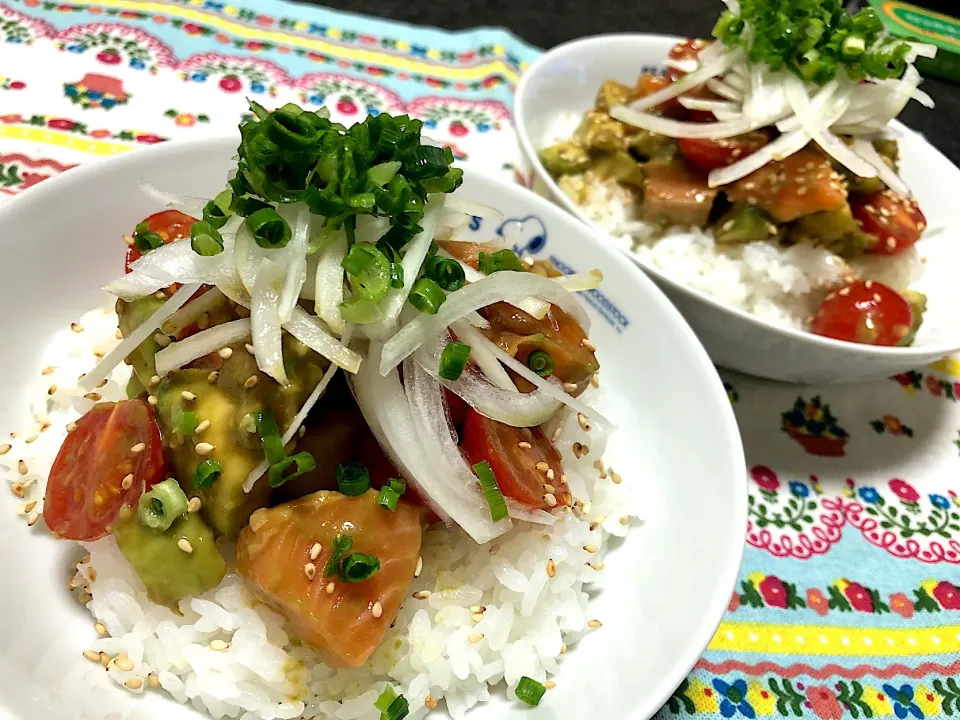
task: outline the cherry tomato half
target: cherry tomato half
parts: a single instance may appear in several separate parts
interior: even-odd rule
[[[851,209],[855,218],[863,231],[877,238],[877,244],[871,249],[870,253],[888,255],[900,253],[917,242],[926,226],[926,219],[916,202],[912,198],[902,197],[889,189],[866,196],[857,196],[850,199]]]
[[[874,281],[856,281],[827,296],[815,315],[809,329],[814,333],[835,339],[864,344],[887,346],[898,345],[909,332],[913,319],[913,312],[908,302],[892,288]]]
[[[674,61],[689,61],[687,60],[699,61],[699,53],[712,43],[701,39],[690,39],[680,42],[673,46],[668,54],[668,59]],[[668,67],[667,72],[670,79],[674,81],[684,76],[688,72],[672,67]]]
[[[197,219],[176,210],[166,210],[154,214],[145,219],[148,224],[149,231],[159,234],[163,238],[164,244],[189,236],[191,226]],[[134,245],[127,247],[126,262],[126,272],[130,272],[132,264],[144,254]]]
[[[509,426],[485,417],[468,407],[461,446],[471,465],[484,461],[489,463],[503,495],[529,506],[547,509],[551,507],[543,500],[547,491],[543,485],[550,484],[554,489],[553,494],[559,501],[567,488],[562,479],[561,459],[558,452],[539,428],[530,428],[528,433],[523,429]],[[546,470],[538,470],[535,465],[544,462],[553,472],[553,479],[548,479]]]
[[[767,144],[769,140],[765,132],[759,130],[724,140],[694,139],[679,138],[678,142],[681,151],[688,161],[699,168],[707,172],[732,164],[752,154]]]
[[[45,494],[43,516],[47,525],[56,536],[73,540],[90,541],[105,537],[124,505],[136,506],[141,494],[165,477],[165,457],[159,429],[152,408],[142,400],[128,400],[117,403],[100,402],[78,420],[76,429],[67,436],[51,469]],[[124,478],[132,474],[132,482],[124,483]],[[141,444],[144,449],[134,451]]]

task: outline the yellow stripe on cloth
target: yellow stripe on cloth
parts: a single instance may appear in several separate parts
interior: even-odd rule
[[[710,650],[729,652],[760,652],[768,654],[841,656],[904,656],[955,653],[960,649],[960,625],[910,628],[872,628],[807,625],[741,623],[723,622],[709,645]]]
[[[117,141],[96,139],[65,132],[59,132],[53,129],[28,126],[0,125],[0,138],[23,140],[66,148],[95,155],[106,156],[117,154],[133,148],[137,146]]]
[[[392,69],[458,81],[480,80],[495,74],[501,74],[514,84],[520,79],[518,73],[501,59],[492,59],[488,62],[469,67],[457,68],[363,48],[332,44],[324,40],[287,32],[256,27],[188,7],[160,2],[142,2],[138,0],[97,0],[91,3],[80,0],[76,3],[162,14],[209,25],[238,38],[268,41],[315,51],[335,57],[368,65],[384,66]]]

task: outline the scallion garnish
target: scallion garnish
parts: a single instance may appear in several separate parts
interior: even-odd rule
[[[493,472],[488,462],[484,461],[473,465],[473,469],[479,480],[480,486],[491,512],[491,517],[494,522],[498,522],[508,516],[508,512],[505,500],[499,488]]]
[[[376,502],[378,506],[382,507],[390,511],[396,511],[397,505],[401,495],[389,485],[384,485],[379,491]]]
[[[364,242],[354,244],[342,262],[342,266],[347,272],[348,279],[355,295],[370,302],[377,303],[385,297],[391,287],[391,264],[387,256],[373,244]]]
[[[271,207],[267,207],[258,210],[246,218],[245,222],[259,246],[268,249],[276,249],[285,247],[292,236],[292,231],[287,221],[283,219],[277,211]]]
[[[347,535],[338,535],[333,538],[331,549],[331,554],[323,569],[323,577],[328,578],[336,576],[340,567],[340,563],[344,556],[352,550],[353,541],[351,536]]]
[[[304,451],[285,458],[276,463],[271,464],[268,471],[268,482],[270,486],[275,488],[301,475],[315,470],[316,464],[314,457],[308,452]]]
[[[351,297],[340,305],[341,313],[345,322],[353,324],[369,324],[382,318],[382,312],[378,304],[372,301],[361,297]]]
[[[723,44],[743,46],[751,63],[765,63],[774,71],[788,69],[807,80],[822,85],[835,77],[841,66],[852,79],[871,77],[882,79],[901,77],[906,65],[905,59],[910,47],[905,41],[882,36],[883,24],[874,8],[866,8],[851,16],[841,0],[741,0],[738,12],[725,11],[716,23],[713,33]]]
[[[408,702],[404,696],[400,695],[391,703],[387,711],[381,714],[381,720],[401,720],[409,715],[409,707]]]
[[[528,355],[527,364],[529,368],[542,377],[546,377],[552,374],[555,366],[554,360],[547,351],[539,350],[535,350]]]
[[[522,676],[514,692],[518,699],[531,706],[538,706],[546,690],[544,685],[526,676]]]
[[[346,496],[358,496],[370,489],[370,476],[368,468],[362,463],[358,461],[349,461],[337,464],[335,474],[339,492]]]
[[[199,255],[207,257],[217,255],[224,250],[223,240],[218,229],[212,224],[204,220],[193,223],[190,230],[191,242],[191,248]]]
[[[391,488],[395,491],[400,495],[403,495],[406,489],[406,485],[404,480],[396,478],[391,478],[388,482]]]
[[[514,252],[508,249],[504,249],[492,253],[480,252],[478,256],[478,268],[481,273],[489,275],[495,272],[507,270],[512,271],[525,271],[523,264]]]
[[[184,436],[192,436],[194,433],[199,423],[196,412],[184,410],[180,405],[174,407],[172,414],[174,428],[174,432]]]
[[[454,341],[450,341],[444,348],[440,357],[439,370],[439,374],[443,379],[454,381],[460,378],[465,368],[471,349],[469,345],[464,344]]]
[[[414,284],[409,297],[409,300],[420,312],[428,314],[436,314],[439,308],[445,301],[446,297],[441,287],[434,281],[425,277],[421,277]]]
[[[403,288],[404,284],[404,271],[402,265],[398,262],[391,262],[390,284],[392,288],[397,289]]]
[[[444,290],[449,292],[458,290],[465,285],[465,274],[463,268],[456,260],[434,256],[427,259],[425,275],[433,280]]]
[[[342,581],[350,583],[356,583],[364,581],[373,576],[380,568],[380,563],[378,558],[373,555],[361,553],[352,553],[343,558],[338,574]]]
[[[208,458],[199,464],[192,476],[192,481],[195,488],[200,489],[206,488],[211,486],[221,474],[222,470],[219,462]]]
[[[158,233],[152,232],[149,228],[149,224],[146,220],[136,225],[133,237],[135,246],[141,253],[145,253],[160,247],[164,244],[163,239]]]
[[[256,431],[261,439],[261,443],[268,463],[272,465],[285,459],[286,455],[274,415],[270,410],[262,410],[253,414]]]
[[[187,499],[176,480],[171,477],[161,482],[156,484],[141,496],[138,502],[138,518],[145,527],[155,530],[162,531],[169,529],[175,520],[187,510]]]
[[[243,217],[249,217],[259,210],[273,207],[262,200],[246,195],[237,195],[232,203],[231,208],[234,213]]]
[[[393,687],[388,685],[380,695],[374,704],[375,708],[379,710],[383,713],[387,712],[391,704],[398,696]]]
[[[224,212],[214,199],[208,202],[204,207],[202,213],[202,220],[208,223],[218,230],[224,226],[228,219],[228,214]]]

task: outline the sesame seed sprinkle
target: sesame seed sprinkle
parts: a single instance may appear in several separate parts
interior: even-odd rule
[[[581,345],[589,351],[594,352],[597,348],[593,342],[587,338],[583,338],[581,341]]]
[[[565,392],[573,392],[578,389],[578,385],[575,383],[565,382],[562,387]]]
[[[150,687],[157,688],[161,686],[161,684],[157,675],[153,673],[149,673],[147,679],[147,681]]]
[[[72,322],[70,327],[72,331],[76,333],[80,333],[84,330],[83,326],[78,323],[74,322]]]
[[[438,706],[438,701],[432,694],[428,694],[424,701],[424,705],[430,710],[435,710]]]
[[[543,461],[541,461],[536,463],[535,467],[537,471],[541,472],[545,472],[549,469],[549,465]]]
[[[194,497],[189,500],[187,505],[187,509],[189,513],[195,513],[199,511],[202,506],[202,500],[198,497]]]
[[[577,417],[578,423],[582,430],[586,432],[590,430],[590,426],[585,415],[578,412]]]
[[[619,520],[620,524],[625,526],[629,524],[630,520],[628,516],[624,515],[625,516],[621,516]]]
[[[872,299],[876,302],[880,302],[883,298],[877,293],[872,294]]]
[[[548,689],[552,689],[556,687],[556,683],[554,681],[550,680],[546,680],[543,684],[544,688]]]
[[[472,615],[472,619],[473,621],[478,623],[479,622],[483,619],[483,614],[481,613],[476,613]]]
[[[257,385],[259,379],[257,375],[252,375],[245,380],[243,387],[246,389],[250,389]]]
[[[304,572],[308,580],[312,581],[314,579],[316,572],[316,567],[313,562],[309,562],[304,565]]]
[[[897,240],[893,237],[891,236],[886,239],[886,244],[889,249],[895,249],[897,245]]]
[[[32,511],[27,517],[27,523],[28,527],[32,527],[36,523],[39,518],[39,514],[35,511]]]
[[[168,336],[161,333],[155,333],[154,338],[155,342],[162,348],[164,348],[170,345],[171,341]]]
[[[546,493],[543,498],[544,501],[548,506],[553,507],[557,505],[558,501],[553,493]]]
[[[485,611],[485,607],[478,605],[472,605],[469,609],[472,614],[481,614]]]
[[[148,395],[147,400],[148,404],[152,407],[156,407],[158,403],[158,401],[157,397],[152,395]]]
[[[39,434],[32,434],[32,435],[27,438],[26,437],[25,443],[30,444],[34,442],[39,438]]]
[[[225,360],[231,358],[233,354],[232,348],[228,347],[224,347],[219,350],[218,354],[221,358]]]
[[[45,367],[42,371],[42,375],[46,376],[51,374],[55,372],[57,367],[49,366]]]
[[[195,451],[198,455],[202,456],[206,456],[210,454],[215,450],[215,446],[209,443],[202,442],[195,445]]]
[[[100,655],[97,651],[91,650],[87,650],[83,652],[83,657],[92,662],[100,662]]]
[[[621,477],[618,473],[611,471],[610,473],[611,479],[614,484],[619,484],[623,481]]]
[[[216,639],[211,641],[209,645],[210,649],[217,651],[221,651],[225,650],[229,647],[228,643],[220,639]]]
[[[590,563],[588,564],[592,569],[596,571],[600,571],[604,569],[605,567],[605,563],[601,562],[597,562],[599,563]]]
[[[470,643],[477,643],[484,639],[484,635],[481,633],[472,633],[467,638]]]
[[[48,395],[52,396],[56,394],[57,390],[57,385],[53,384],[55,385],[51,385],[48,389]]]
[[[11,451],[12,447],[10,444],[5,443],[5,444],[0,445],[0,456],[5,455]]]
[[[181,391],[181,398],[186,401],[191,402],[196,400],[197,395],[187,390]]]
[[[602,623],[598,620],[594,619],[595,620],[590,620],[587,624],[589,628],[596,629],[602,627]]]
[[[331,581],[332,582],[328,582],[325,588],[325,592],[329,595],[333,595],[335,588],[335,583]]]
[[[180,550],[188,554],[192,554],[193,548],[190,542],[185,538],[181,538],[177,541],[177,545]]]
[[[517,444],[519,448],[527,450],[532,448],[532,446],[529,442],[523,441],[521,441]]]
[[[431,591],[427,590],[421,590],[414,593],[413,594],[414,599],[423,600],[428,599],[432,595]]]
[[[25,493],[25,488],[24,483],[16,482],[11,485],[11,491],[15,496],[19,498],[23,498]]]
[[[593,544],[587,544],[583,546],[583,550],[587,552],[592,554],[598,552],[599,549],[597,545]]]
[[[869,280],[865,282],[865,288],[867,289],[871,289],[873,285],[873,281]]]
[[[111,660],[110,656],[102,650],[99,654],[99,659],[102,665],[106,668],[110,664]]]
[[[25,513],[28,513],[34,510],[37,505],[37,500],[31,500],[26,503],[23,508]]]
[[[130,447],[130,451],[135,454],[138,454],[143,451],[146,447],[145,443],[140,442]]]
[[[553,578],[556,574],[556,565],[554,559],[548,559],[546,566],[546,573],[548,577]]]
[[[562,643],[560,650],[560,655],[566,654],[567,650],[567,646],[566,643]]]
[[[214,370],[209,373],[207,377],[207,381],[212,384],[216,383],[219,377],[219,372]]]
[[[28,467],[26,462],[22,458],[18,462],[18,471],[20,475],[27,475],[28,471]]]
[[[423,561],[422,556],[418,556],[417,564],[414,575],[415,579],[419,577],[422,571],[423,565]]]
[[[255,349],[253,345],[246,342],[245,347],[246,351],[251,355],[255,355]]]
[[[545,483],[543,487],[544,491],[548,493],[553,493],[555,492],[555,488],[552,484],[546,483]]]
[[[314,561],[318,558],[322,551],[322,545],[319,543],[314,543],[310,550],[309,555],[311,561]]]
[[[558,440],[562,433],[562,429],[563,428],[557,427],[553,433],[551,438],[552,442],[556,442]]]
[[[121,653],[114,658],[113,663],[119,670],[127,672],[132,671],[134,667],[134,663],[129,658],[126,654]]]
[[[102,398],[101,394],[97,392],[87,392],[83,397],[87,399],[95,402],[99,402]]]
[[[592,384],[594,388],[599,388],[600,382],[598,373],[594,373],[594,374],[591,378],[591,384]]]
[[[382,616],[383,611],[381,603],[378,601],[373,604],[371,612],[374,618],[378,618]]]

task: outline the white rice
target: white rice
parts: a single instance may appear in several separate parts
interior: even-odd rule
[[[915,247],[895,256],[867,256],[850,262],[823,248],[807,243],[786,247],[763,241],[737,245],[716,244],[711,232],[696,228],[671,228],[659,235],[654,227],[637,219],[635,198],[630,191],[614,181],[575,175],[560,177],[559,185],[593,223],[609,235],[617,245],[631,253],[643,264],[655,268],[675,281],[704,293],[719,302],[742,310],[777,325],[802,329],[830,289],[844,283],[844,278],[851,275],[881,282],[899,290],[908,289],[922,274],[922,262]]]
[[[101,638],[91,630],[90,649],[114,656],[124,653],[134,666],[126,671],[111,662],[108,676],[137,694],[151,689],[153,679],[177,702],[213,715],[244,720],[284,718],[335,718],[339,720],[379,720],[374,702],[388,683],[408,699],[413,719],[424,717],[433,701],[443,699],[455,718],[490,697],[491,687],[505,681],[510,698],[521,675],[542,681],[558,671],[558,657],[590,630],[587,585],[600,580],[609,537],[626,535],[635,517],[636,494],[628,480],[615,485],[613,475],[594,467],[606,443],[597,430],[583,431],[572,413],[555,418],[549,432],[560,426],[559,446],[573,494],[593,497],[582,509],[563,513],[553,527],[522,524],[490,545],[478,546],[460,530],[434,526],[423,535],[423,572],[414,582],[394,626],[364,668],[344,670],[331,669],[289,632],[281,616],[253,599],[238,575],[229,571],[220,586],[201,597],[180,601],[181,616],[150,602],[141,583],[110,537],[86,545],[90,561],[79,564],[74,583],[93,595],[86,607],[110,634]],[[115,343],[116,318],[112,311],[97,310],[80,319],[85,332],[62,335],[53,344],[64,355],[55,374],[61,384],[52,398],[45,394],[49,376],[36,412],[51,424],[41,443],[15,448],[15,452],[31,452],[31,476],[42,486],[69,423],[92,405],[75,385],[79,374],[93,366],[92,347],[107,352]],[[121,365],[101,392],[105,399],[120,399],[130,370]],[[222,540],[219,546],[232,569],[233,548]],[[571,450],[576,441],[590,447],[579,460]],[[228,644],[224,651],[209,647],[214,639]],[[413,592],[431,590],[428,599],[414,599]],[[547,576],[547,560],[555,564],[555,577]],[[3,468],[14,481],[15,464]]]

